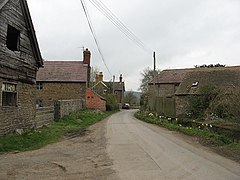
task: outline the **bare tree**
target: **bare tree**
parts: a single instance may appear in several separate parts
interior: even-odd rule
[[[133,104],[135,104],[136,106],[137,102],[137,97],[135,96],[133,91],[130,91],[126,93],[124,97],[124,102],[129,103],[132,105]]]
[[[153,79],[154,75],[154,70],[153,70],[148,67],[144,69],[142,73],[141,71],[141,78],[142,76],[141,83],[139,89],[140,90],[144,93],[148,91],[148,83]]]
[[[96,75],[99,74],[99,68],[97,67],[93,67],[91,68],[90,81],[90,86],[92,87],[93,86],[95,81],[96,81]]]

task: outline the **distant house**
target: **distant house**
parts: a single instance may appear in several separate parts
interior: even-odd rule
[[[94,92],[95,92],[101,96],[103,96],[107,94],[114,94],[116,98],[118,103],[121,104],[123,103],[124,94],[125,90],[125,83],[123,81],[122,73],[119,77],[119,81],[115,82],[111,82],[111,81],[108,82],[103,80],[103,74],[101,71],[100,73],[96,75],[96,80],[95,84],[92,88]]]
[[[232,67],[226,67],[204,68],[178,69],[174,69],[164,70],[160,72],[155,81],[155,83],[153,79],[149,84],[150,88],[153,92],[149,99],[149,109],[162,113],[168,116],[177,116],[185,113],[187,106],[187,97],[190,95],[198,94],[200,87],[206,85],[211,85],[219,87],[231,88],[236,86],[240,87],[240,66],[234,66]]]
[[[0,87],[0,134],[4,134],[13,132],[17,129],[23,129],[35,126],[36,109],[35,108],[36,91],[35,86],[37,69],[43,66],[43,62],[36,37],[35,32],[26,0],[0,0],[0,25],[1,23],[0,32]]]
[[[101,96],[94,92],[89,88],[87,88],[86,91],[86,108],[89,109],[95,110],[106,111],[106,102],[105,98],[101,97]]]
[[[81,99],[83,103],[83,106],[85,106],[86,94],[86,88],[88,84],[89,80],[90,72],[90,59],[91,53],[87,48],[84,52],[84,57],[83,61],[44,61],[44,68],[40,69],[37,75],[37,97],[36,101],[37,107],[54,106],[54,101],[59,100],[64,100]]]

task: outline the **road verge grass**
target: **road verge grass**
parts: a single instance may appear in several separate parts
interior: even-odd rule
[[[48,144],[57,142],[63,138],[66,133],[82,129],[82,128],[86,128],[91,125],[101,120],[114,113],[115,112],[106,112],[86,111],[86,110],[75,113],[71,113],[71,114],[60,119],[48,125],[38,129],[26,132],[21,135],[12,134],[0,136],[0,153],[9,152],[17,152],[37,149],[42,147]]]
[[[208,146],[212,148],[218,153],[228,157],[238,162],[240,162],[240,143],[238,142],[234,142],[230,137],[220,133],[211,132],[209,128],[202,129],[199,127],[194,127],[182,126],[181,124],[175,123],[174,123],[167,118],[159,116],[157,116],[152,113],[147,113],[140,111],[134,114],[136,118],[145,122],[158,125],[168,129],[181,132],[187,135],[192,136],[199,138],[199,142],[200,142],[204,145]],[[175,121],[178,121],[177,117]]]

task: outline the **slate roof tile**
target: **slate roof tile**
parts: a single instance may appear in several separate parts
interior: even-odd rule
[[[88,68],[87,65],[83,64],[83,61],[44,61],[44,68],[40,68],[37,74],[37,81],[54,82],[87,82],[87,72]]]

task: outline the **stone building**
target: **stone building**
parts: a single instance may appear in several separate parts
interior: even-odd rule
[[[96,75],[96,81],[94,86],[92,87],[93,91],[100,95],[100,96],[104,96],[106,94],[114,94],[116,98],[117,102],[117,103],[122,104],[123,102],[124,95],[125,89],[125,84],[123,80],[122,74],[120,74],[119,79],[119,81],[114,82],[108,81],[104,81],[103,78],[103,74],[101,71],[100,73]]]
[[[90,72],[90,59],[91,53],[87,48],[84,52],[84,57],[83,61],[44,61],[44,68],[41,68],[37,74],[37,94],[36,92],[37,97],[36,101],[37,107],[53,106],[56,100],[66,100],[81,99],[83,107],[85,107],[86,101],[85,103],[86,97],[86,88],[88,84],[89,80]]]
[[[13,132],[17,129],[26,129],[35,126],[36,122],[35,123],[36,111],[35,109],[36,91],[35,85],[37,69],[43,66],[43,62],[36,37],[28,6],[26,0],[0,0],[0,77],[0,134],[4,134]]]
[[[229,66],[229,67],[207,68],[198,68],[194,71],[188,72],[185,76],[183,80],[178,88],[175,93],[176,113],[176,115],[180,115],[185,113],[187,108],[188,101],[188,97],[191,96],[200,95],[199,91],[202,87],[207,86],[218,87],[216,88],[223,90],[226,95],[231,92],[234,88],[240,88],[240,66]],[[227,97],[223,97],[221,98],[225,98]]]
[[[164,70],[159,73],[154,83],[153,79],[149,84],[151,92],[148,98],[148,108],[151,110],[167,116],[178,116],[186,113],[188,97],[192,95],[199,95],[199,88],[203,86],[208,85],[226,89],[226,90],[230,89],[234,87],[240,87],[240,66],[230,66],[228,67],[223,67],[201,68],[179,69],[174,69]]]

